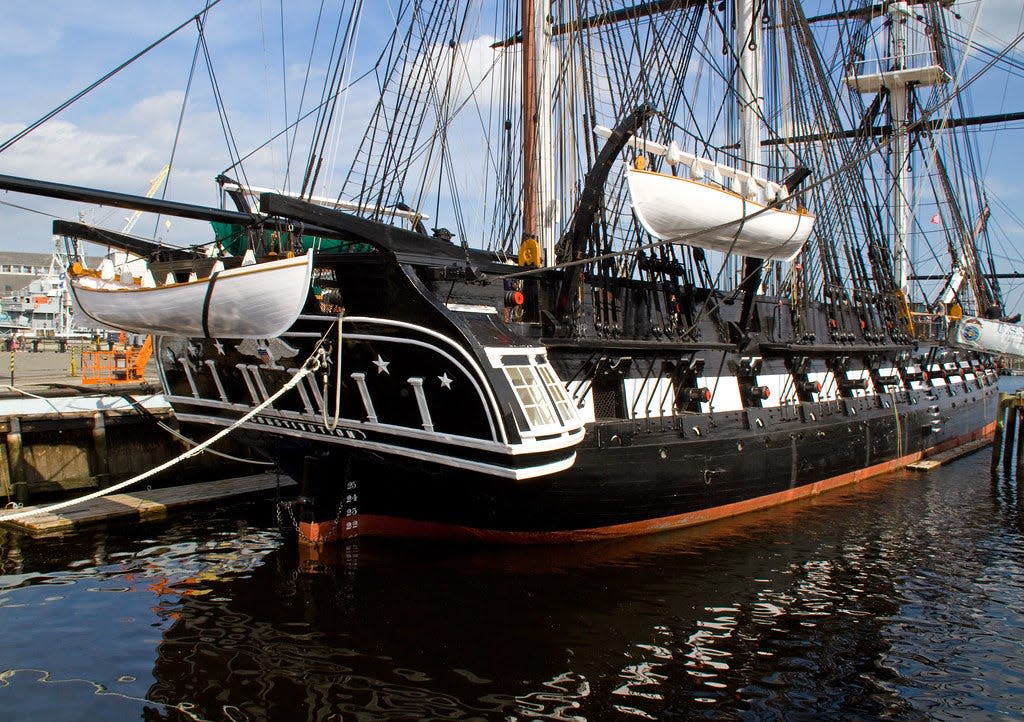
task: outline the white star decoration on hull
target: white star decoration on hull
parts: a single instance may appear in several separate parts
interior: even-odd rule
[[[377,368],[379,373],[391,375],[388,369],[390,362],[383,359],[383,358],[379,353],[377,359],[372,362]]]
[[[445,372],[440,376],[438,377],[442,388],[450,390],[453,379],[449,378]]]

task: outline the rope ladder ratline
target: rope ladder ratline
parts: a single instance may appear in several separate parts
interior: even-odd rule
[[[178,456],[132,478],[105,489],[99,490],[81,497],[38,508],[7,514],[0,514],[0,522],[13,521],[36,515],[53,512],[111,494],[146,479],[198,454],[247,422],[301,382],[304,378],[321,368],[322,364],[320,346],[302,366],[296,374],[277,391],[232,424],[201,443]]]

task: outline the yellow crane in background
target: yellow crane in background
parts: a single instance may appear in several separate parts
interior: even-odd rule
[[[131,346],[126,341],[124,333],[121,333],[116,347],[112,342],[107,350],[81,351],[82,377],[82,384],[99,384],[138,383],[144,380],[144,371],[152,355],[153,342],[151,336],[147,336],[140,347]],[[169,174],[170,168],[168,163],[151,181],[145,197],[150,198],[154,196]],[[143,211],[136,211],[127,217],[122,233],[130,233],[141,216]],[[114,266],[127,266],[140,258],[125,253],[118,253],[124,257]],[[74,361],[72,357],[72,375],[74,375]]]
[[[145,195],[146,198],[152,198],[168,176],[170,169],[170,164],[164,166],[160,173],[151,180],[150,185]],[[143,212],[138,210],[126,218],[127,222],[121,232],[126,234],[131,232]]]

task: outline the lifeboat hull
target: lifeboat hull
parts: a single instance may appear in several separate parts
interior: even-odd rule
[[[148,288],[130,286],[86,276],[71,278],[71,288],[77,303],[84,313],[103,326],[143,334],[218,338],[269,338],[279,336],[292,325],[305,305],[312,277],[313,259],[311,250],[305,255],[226,270],[199,280]]]
[[[634,213],[645,229],[658,240],[673,241],[710,250],[771,260],[792,260],[799,252],[811,233],[814,216],[796,211],[772,208],[747,199],[736,193],[689,179],[630,168],[627,177]]]
[[[1014,324],[974,317],[965,317],[950,328],[949,340],[953,345],[972,350],[1020,357],[1024,357],[1024,328]]]

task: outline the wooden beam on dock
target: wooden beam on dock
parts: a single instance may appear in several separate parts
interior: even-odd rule
[[[0,511],[0,525],[25,532],[34,537],[57,535],[77,530],[87,526],[113,521],[135,522],[166,518],[169,510],[189,506],[232,500],[245,496],[273,491],[277,488],[291,490],[298,486],[290,478],[269,473],[135,492],[131,494],[114,494],[89,501],[54,514],[42,513],[6,523]],[[32,507],[16,510],[20,512]]]
[[[938,453],[923,460],[909,464],[905,467],[910,470],[928,472],[962,457],[988,447],[993,443],[992,439],[984,438]]]

